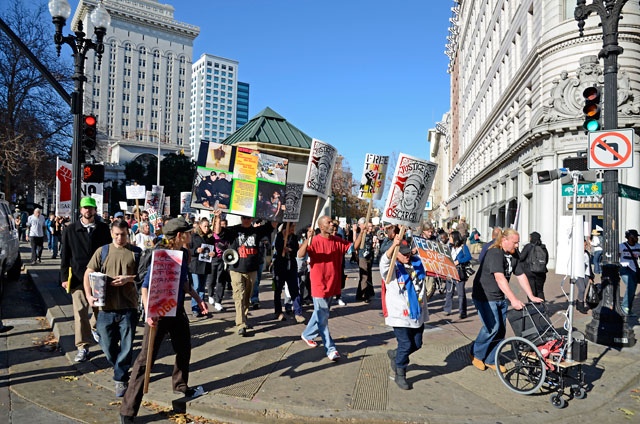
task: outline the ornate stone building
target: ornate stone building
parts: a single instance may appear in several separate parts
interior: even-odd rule
[[[454,3],[451,32],[446,54],[450,57],[451,89],[451,119],[445,132],[449,141],[449,196],[445,201],[450,217],[465,216],[486,238],[492,226],[508,227],[515,224],[525,244],[531,231],[538,231],[547,245],[554,265],[558,216],[570,213],[568,197],[562,198],[560,180],[547,185],[537,185],[536,172],[563,167],[563,159],[586,151],[588,142],[583,129],[582,94],[585,87],[602,82],[602,65],[596,57],[602,46],[602,33],[597,16],[587,19],[584,37],[579,37],[577,23],[573,19],[576,0],[465,0]],[[619,57],[618,103],[619,127],[640,127],[640,13],[636,2],[628,2],[623,11],[619,41],[625,52]],[[620,199],[620,230],[640,227],[640,208],[638,202]],[[601,198],[580,198],[578,205],[590,229],[602,221]],[[637,167],[618,172],[620,183],[640,187],[640,174]],[[640,159],[638,143],[633,146],[635,165]]]

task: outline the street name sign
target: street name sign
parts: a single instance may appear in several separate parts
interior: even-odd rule
[[[633,153],[634,129],[615,129],[613,130],[595,131],[589,133],[588,138],[589,142],[588,153],[588,169],[607,169],[612,170],[633,167]]]
[[[578,184],[577,191],[577,196],[583,196],[602,195],[602,182],[597,182],[595,183],[588,183]],[[562,185],[562,196],[573,196],[573,185]]]
[[[618,184],[618,188],[619,194],[620,197],[627,198],[633,200],[640,201],[640,188],[638,188],[622,184]]]

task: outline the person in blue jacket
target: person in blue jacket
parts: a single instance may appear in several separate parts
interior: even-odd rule
[[[467,318],[467,301],[465,291],[465,284],[468,279],[465,270],[465,266],[471,261],[472,257],[466,244],[464,239],[458,231],[452,231],[449,237],[451,255],[457,268],[460,279],[456,281],[447,280],[446,285],[446,294],[444,308],[444,312],[448,315],[452,315],[452,307],[454,292],[454,285],[458,296],[458,306],[460,319]]]

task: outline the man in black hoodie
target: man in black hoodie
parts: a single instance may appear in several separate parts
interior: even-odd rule
[[[88,264],[95,251],[102,246],[111,243],[112,239],[108,225],[96,219],[96,200],[90,197],[81,198],[80,205],[81,219],[70,225],[65,229],[62,235],[61,268],[62,285],[66,290],[69,278],[69,269],[71,268],[70,292],[72,296],[75,328],[75,342],[78,352],[75,358],[75,362],[85,362],[88,357],[88,346],[92,341],[92,332],[95,328],[98,308],[93,308],[93,315],[89,320],[89,305],[84,292],[83,279]],[[93,337],[98,341],[97,334]]]
[[[534,296],[545,299],[543,289],[546,278],[548,258],[549,256],[545,245],[541,243],[541,235],[535,231],[530,234],[530,243],[524,247],[520,255],[520,260],[523,265],[524,271],[529,281]]]

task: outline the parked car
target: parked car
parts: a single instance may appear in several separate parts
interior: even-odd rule
[[[19,251],[19,244],[18,231],[8,202],[0,199],[0,291],[2,288],[1,283],[4,282],[5,275],[11,280],[19,279],[22,264]]]

